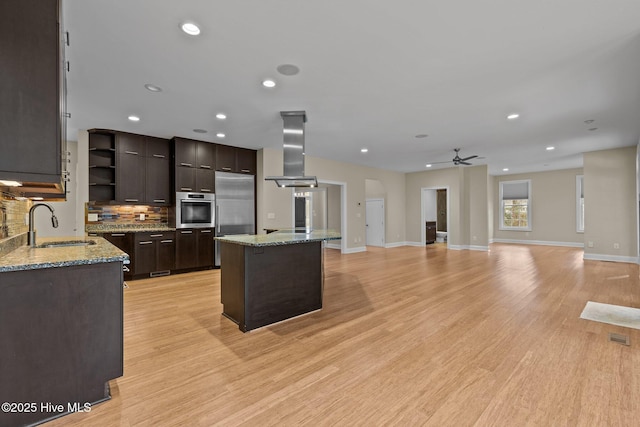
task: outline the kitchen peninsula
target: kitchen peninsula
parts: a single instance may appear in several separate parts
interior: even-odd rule
[[[341,239],[340,233],[332,230],[315,230],[307,233],[294,230],[282,230],[273,233],[260,235],[237,235],[215,238],[221,242],[221,298],[223,306],[223,315],[237,323],[240,329],[244,332],[317,310],[322,309],[323,279],[323,241]]]
[[[110,399],[108,382],[123,375],[123,298],[122,277],[123,263],[128,262],[128,255],[101,238],[40,238],[36,247],[25,246],[27,236],[23,234],[22,245],[0,257],[0,335],[3,341],[0,359],[0,402],[13,402],[20,406],[9,406],[0,415],[0,426],[32,425],[76,411],[90,409],[90,405]]]

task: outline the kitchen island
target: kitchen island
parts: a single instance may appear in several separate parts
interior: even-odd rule
[[[123,263],[128,262],[128,255],[100,237],[63,239],[57,238],[38,239],[39,247],[20,246],[0,257],[0,334],[2,341],[0,348],[0,402],[11,403],[0,414],[0,426],[32,425],[73,412],[91,410],[91,405],[110,398],[109,381],[123,375],[123,302],[122,277]]]
[[[227,236],[215,238],[221,242],[221,298],[223,306],[223,315],[237,323],[241,331],[245,332],[317,310],[322,309],[323,277],[323,241],[341,239],[340,233],[332,230],[315,230],[307,233],[294,230],[281,230],[270,234],[258,235],[243,235]]]

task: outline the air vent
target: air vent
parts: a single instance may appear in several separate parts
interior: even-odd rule
[[[608,338],[609,336],[609,341],[614,342],[628,346],[630,345],[630,343],[629,336],[620,334],[613,333],[609,333]]]

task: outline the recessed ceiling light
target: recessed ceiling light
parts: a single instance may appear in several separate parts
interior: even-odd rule
[[[218,113],[217,115],[216,113],[216,118],[222,120],[226,119],[227,118],[226,114],[222,113]]]
[[[505,171],[509,171],[509,168],[503,168],[502,171],[507,172]]]
[[[589,131],[594,131],[598,129],[597,127],[593,127],[595,128],[590,128]]]
[[[8,187],[17,187],[22,186],[22,183],[18,182],[19,181],[7,180],[0,180],[0,185]]]
[[[428,168],[432,167],[432,165],[430,164],[426,164],[427,169]]]
[[[547,151],[551,151],[555,149],[555,147],[553,146],[547,146],[546,149]]]
[[[194,36],[199,35],[201,31],[199,27],[195,24],[191,22],[186,22],[181,25],[182,32],[183,31],[187,34]]]
[[[282,64],[277,67],[277,71],[281,74],[283,75],[290,76],[298,74],[300,70],[298,67],[292,64]]]
[[[223,133],[218,133],[215,135],[219,138],[225,138],[226,135]]]
[[[507,119],[512,120],[519,118],[519,114],[517,113],[512,113],[507,116]]]
[[[136,122],[140,121],[140,117],[134,115],[130,115],[129,117],[128,115],[128,119],[131,121]]]
[[[208,132],[207,130],[203,129],[193,129],[193,132],[198,133],[204,134]]]
[[[585,120],[584,123],[589,124],[593,123],[595,120],[593,119],[587,119],[589,120]]]
[[[272,88],[276,86],[276,82],[274,80],[270,79],[264,79],[262,83],[263,86],[268,88]]]
[[[367,153],[369,150],[366,148],[362,148],[360,151],[363,153]]]
[[[152,92],[162,92],[162,88],[159,87],[155,85],[151,84],[145,84],[144,87],[148,90]]]
[[[416,137],[414,138],[425,138],[429,136],[426,134],[418,134],[414,136]]]

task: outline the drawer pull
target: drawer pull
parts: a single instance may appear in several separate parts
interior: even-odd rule
[[[211,169],[211,166],[209,165],[200,165],[200,168],[209,169]]]
[[[165,155],[157,154],[153,154],[153,157],[160,158],[165,158]]]
[[[192,231],[181,231],[181,234],[192,234]]]
[[[241,172],[245,173],[249,173],[252,172],[248,169],[241,169]]]
[[[174,241],[171,239],[167,239],[169,240],[161,240],[161,243],[171,243]]]
[[[160,234],[151,234],[150,237],[152,238],[157,237],[161,237],[164,235]]]
[[[194,166],[190,163],[187,163],[181,162],[180,165],[182,166],[191,167]]]
[[[154,203],[164,203],[167,201],[164,199],[154,199],[154,201],[153,199]]]
[[[192,191],[192,188],[185,187],[181,187],[181,190],[184,191]]]
[[[137,155],[138,155],[138,152],[132,151],[125,151],[126,154]]]
[[[154,243],[151,241],[143,241],[138,243],[141,245],[145,245]]]
[[[138,199],[125,199],[125,202],[137,202],[140,200]]]
[[[211,189],[205,188],[201,188],[200,191],[203,192],[211,192]]]
[[[211,233],[211,230],[202,230],[199,232],[204,233]]]
[[[123,237],[126,235],[123,233],[112,233],[111,236],[114,237]]]
[[[222,167],[222,170],[227,171],[231,171],[231,167]]]

